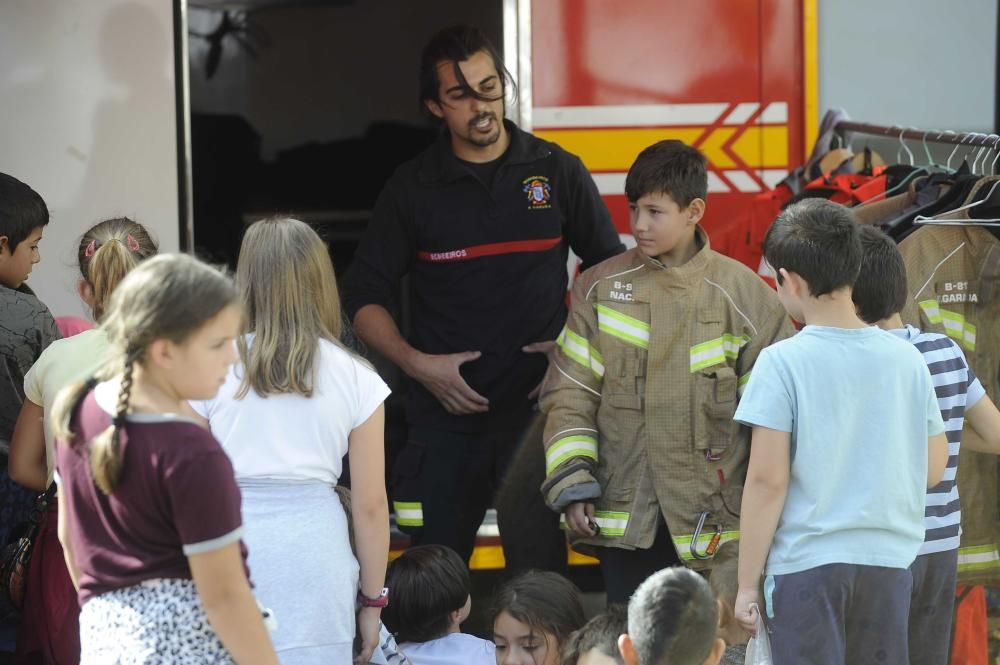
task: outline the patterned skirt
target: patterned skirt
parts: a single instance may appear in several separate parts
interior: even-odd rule
[[[83,606],[80,613],[81,665],[232,664],[233,660],[216,635],[208,620],[193,582],[185,579],[152,579],[136,585],[105,593],[90,599]]]

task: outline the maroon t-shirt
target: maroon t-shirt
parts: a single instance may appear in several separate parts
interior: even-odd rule
[[[72,421],[73,443],[58,442],[56,462],[61,494],[65,503],[74,558],[81,573],[79,595],[81,605],[93,596],[156,578],[192,578],[186,556],[207,552],[241,540],[241,498],[228,457],[211,433],[192,421],[168,415],[131,414],[121,434],[123,469],[119,485],[108,497],[92,481],[88,458],[88,442],[111,425],[111,416],[99,405],[92,391],[82,402]],[[241,542],[245,566],[247,553]]]

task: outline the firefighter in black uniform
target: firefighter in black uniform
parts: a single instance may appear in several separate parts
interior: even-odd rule
[[[345,283],[345,305],[359,336],[413,379],[407,402],[408,440],[392,471],[392,496],[398,524],[411,534],[415,543],[448,545],[468,560],[476,533],[531,418],[537,391],[547,366],[547,354],[566,319],[567,261],[570,246],[586,268],[624,250],[596,186],[580,159],[504,120],[505,96],[511,80],[495,48],[480,30],[460,25],[437,33],[423,50],[420,78],[421,98],[428,111],[444,121],[445,129],[436,144],[397,170],[382,191]],[[517,510],[497,510],[508,569],[565,568],[565,542],[554,513],[545,508],[539,490],[545,471],[541,440],[528,440],[505,490],[517,494]],[[405,340],[389,312],[402,279],[408,273],[412,334]]]

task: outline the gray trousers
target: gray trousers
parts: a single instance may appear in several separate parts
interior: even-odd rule
[[[909,665],[907,635],[912,579],[910,570],[846,564],[831,564],[792,574],[769,576],[765,581],[765,594],[770,620],[770,634],[774,665]]]
[[[957,572],[957,548],[949,551],[918,556],[910,568],[913,582],[909,620],[909,649],[911,665],[948,665],[955,596]]]

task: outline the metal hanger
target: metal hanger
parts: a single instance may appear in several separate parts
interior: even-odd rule
[[[878,193],[867,199],[858,203],[855,207],[859,207],[884,199],[901,191],[908,186],[910,182],[918,176],[930,173],[929,167],[933,164],[929,164],[926,166],[921,166],[905,176],[899,183],[883,192]],[[899,137],[900,144],[908,154],[910,158],[909,164],[915,167],[915,158],[911,150],[907,147],[903,141],[903,136],[906,130],[901,128]],[[930,153],[925,141],[927,134],[926,131],[923,138],[925,150],[930,161]],[[897,147],[897,162],[900,162],[900,152]],[[912,130],[917,130],[911,127]]]
[[[994,192],[1000,184],[1000,180],[995,180],[986,196],[979,200],[929,217],[919,215],[914,218],[914,224],[925,224],[959,226],[975,225],[976,226],[1000,226],[1000,218],[982,219],[941,219],[946,215],[951,215],[955,213],[968,210],[979,206],[990,200]]]

